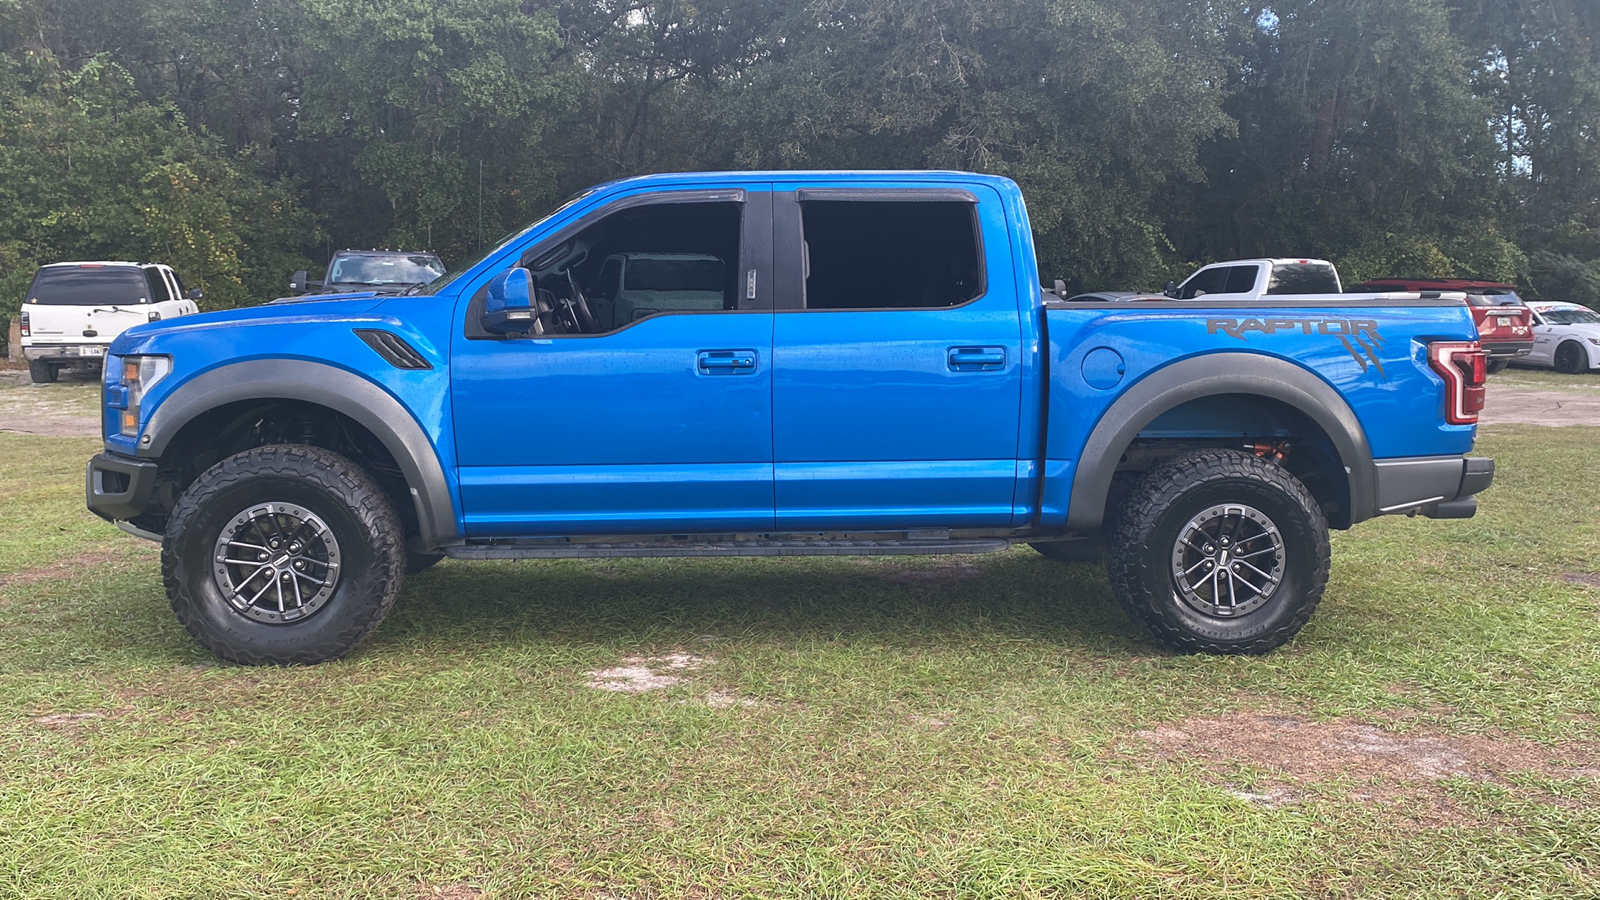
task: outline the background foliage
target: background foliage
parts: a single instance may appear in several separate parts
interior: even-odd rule
[[[15,301],[38,263],[79,257],[167,260],[216,307],[258,302],[283,293],[291,270],[323,266],[330,250],[345,246],[431,247],[454,265],[577,189],[610,178],[655,171],[711,168],[950,167],[1002,173],[1019,181],[1029,197],[1044,278],[1063,277],[1073,288],[1152,287],[1210,260],[1257,255],[1315,255],[1339,261],[1348,281],[1383,275],[1471,276],[1518,281],[1531,295],[1600,304],[1600,21],[1589,0],[1290,0],[1270,4],[1143,0],[0,0],[0,292]]]

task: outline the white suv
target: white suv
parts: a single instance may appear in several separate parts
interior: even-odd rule
[[[133,325],[197,312],[198,289],[186,291],[171,267],[159,264],[105,261],[101,262],[65,262],[42,266],[36,273],[25,298],[20,315],[21,345],[34,383],[54,382],[62,368],[102,363],[111,340]]]

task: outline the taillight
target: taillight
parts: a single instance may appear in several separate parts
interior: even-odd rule
[[[20,312],[20,337],[31,337],[31,331],[30,316],[28,311],[24,310]]]
[[[1446,382],[1445,419],[1450,424],[1461,425],[1476,424],[1485,401],[1488,354],[1481,349],[1478,342],[1435,342],[1428,345],[1429,366]]]

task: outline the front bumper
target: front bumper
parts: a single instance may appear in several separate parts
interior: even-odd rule
[[[1476,495],[1491,486],[1495,468],[1493,458],[1445,456],[1376,461],[1377,483],[1377,511],[1379,515],[1394,514],[1421,515],[1431,518],[1471,518],[1477,509]]]
[[[156,463],[102,451],[89,461],[86,478],[86,502],[90,511],[108,521],[129,520],[141,514],[149,504],[158,471]]]

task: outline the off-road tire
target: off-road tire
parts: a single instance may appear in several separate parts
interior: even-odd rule
[[[28,363],[31,382],[39,384],[53,383],[58,380],[59,371],[56,366],[45,360],[29,360]]]
[[[1567,341],[1558,346],[1553,359],[1554,368],[1559,372],[1565,374],[1582,374],[1588,370],[1588,358],[1583,347],[1575,341]]]
[[[1498,360],[1491,360],[1486,365],[1486,372],[1489,374],[1497,374],[1505,370],[1510,364],[1511,360],[1507,359],[1502,359]]]
[[[275,445],[248,450],[215,464],[186,489],[168,519],[161,556],[164,586],[176,616],[193,637],[223,660],[250,665],[312,664],[338,658],[350,652],[383,621],[397,598],[406,564],[402,523],[381,488],[357,464],[334,452],[306,445]],[[290,503],[317,516],[338,543],[339,568],[330,593],[320,607],[297,622],[271,623],[248,617],[230,604],[215,574],[217,541],[234,520],[257,504]]]
[[[1113,592],[1126,612],[1160,641],[1179,651],[1224,654],[1261,654],[1291,640],[1307,622],[1323,596],[1330,565],[1328,526],[1321,508],[1301,482],[1278,465],[1240,450],[1208,449],[1181,453],[1151,468],[1130,491],[1114,518],[1106,567]],[[1188,563],[1179,537],[1207,512],[1231,503],[1250,508],[1275,526],[1281,545],[1276,555],[1282,570],[1273,590],[1259,592],[1259,606],[1224,617],[1203,612],[1181,596],[1178,570]],[[1225,565],[1230,561],[1225,551],[1220,558]]]
[[[1028,544],[1037,552],[1049,559],[1061,562],[1099,564],[1106,560],[1106,545],[1104,539],[1096,536],[1063,541],[1037,542]]]

